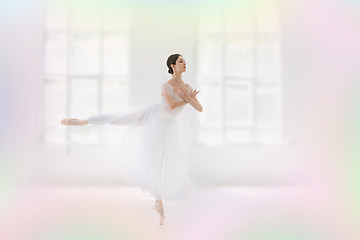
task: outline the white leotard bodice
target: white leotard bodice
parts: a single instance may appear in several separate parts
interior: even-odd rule
[[[170,119],[175,119],[186,105],[181,106],[176,108],[172,110],[170,109],[165,100],[164,96],[161,96],[161,111]],[[161,86],[161,92],[164,93],[169,94],[172,98],[173,101],[182,101],[183,99],[178,96],[174,91],[174,89],[172,85],[167,82]],[[188,88],[187,89],[188,93],[191,89],[191,86],[188,84],[187,83]]]

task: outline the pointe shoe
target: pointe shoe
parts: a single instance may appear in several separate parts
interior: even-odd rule
[[[80,126],[85,125],[87,124],[83,121],[75,118],[65,118],[67,119],[62,119],[61,122],[62,125],[69,126]]]
[[[164,211],[162,205],[162,203],[161,203],[159,208],[156,203],[153,207],[153,209],[159,213],[160,215],[160,225],[164,225],[165,215],[164,216]]]
[[[73,118],[65,118],[67,119],[62,119],[61,122],[61,124],[66,126],[70,126],[70,121],[72,120],[76,120]]]

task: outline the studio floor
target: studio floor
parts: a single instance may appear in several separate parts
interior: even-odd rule
[[[165,218],[165,225],[159,225],[159,214],[153,210],[154,200],[151,196],[127,185],[111,186],[35,186],[9,191],[1,200],[0,239],[7,240],[124,240],[146,239],[199,240],[315,240],[353,240],[360,239],[358,227],[350,208],[344,208],[344,204],[339,197],[334,197],[332,189],[310,186],[207,186],[193,185],[189,196],[181,201],[164,201]]]

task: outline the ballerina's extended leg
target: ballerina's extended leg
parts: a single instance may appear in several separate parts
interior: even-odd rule
[[[91,115],[88,119],[84,120],[82,120],[74,118],[66,118],[61,120],[61,124],[67,126],[81,126],[89,124],[98,125],[118,125],[123,126],[136,125],[138,126],[143,124],[143,123],[146,118],[146,112],[127,112],[129,113],[123,112],[125,113],[107,113]]]

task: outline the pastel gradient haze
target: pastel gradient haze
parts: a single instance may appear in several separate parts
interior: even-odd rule
[[[218,9],[231,9],[241,14],[257,6],[264,18],[273,13],[268,10],[277,7],[283,30],[285,82],[292,89],[294,104],[290,108],[293,118],[296,152],[294,159],[286,159],[300,164],[291,169],[295,179],[299,179],[297,187],[282,186],[269,189],[265,186],[251,188],[245,183],[239,186],[227,186],[217,191],[211,188],[182,203],[167,203],[169,220],[169,225],[159,229],[153,213],[143,214],[152,207],[152,199],[131,188],[118,188],[112,185],[104,187],[81,187],[79,191],[70,183],[63,183],[58,187],[39,187],[28,180],[38,167],[32,160],[43,156],[41,141],[42,133],[42,81],[42,69],[32,67],[41,65],[42,48],[35,44],[43,38],[34,19],[41,19],[45,1],[6,0],[0,2],[0,163],[0,239],[13,240],[128,240],[142,239],[231,240],[360,240],[360,0],[271,0],[185,1],[145,0],[125,1],[107,0],[105,13],[120,5],[126,7],[129,14],[136,10],[142,17],[133,20],[144,25],[141,31],[149,34],[149,39],[144,39],[144,45],[150,45],[170,35],[169,31],[153,32],[153,26],[158,20],[157,16],[172,16],[172,10],[177,18],[185,18],[199,10],[209,8],[209,15]],[[70,5],[84,8],[84,14],[100,6],[98,0],[70,1]],[[177,30],[184,35],[182,41],[187,42],[188,29],[193,29],[193,20],[184,20],[184,24]],[[169,21],[162,29],[171,29],[173,21]]]

